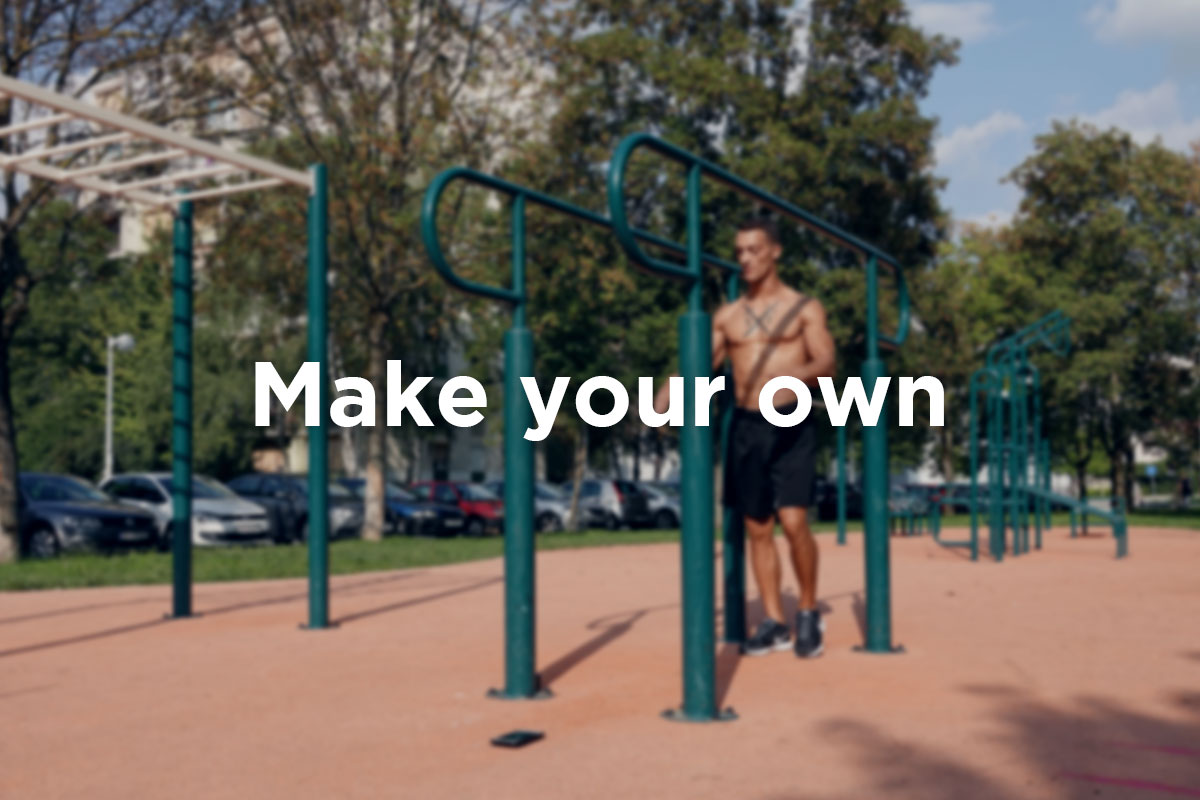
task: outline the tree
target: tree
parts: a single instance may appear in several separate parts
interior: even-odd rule
[[[1007,249],[1003,235],[981,229],[967,231],[959,241],[943,243],[940,257],[930,267],[913,269],[909,282],[916,324],[899,356],[898,375],[933,375],[941,381],[945,392],[945,425],[935,431],[922,425],[919,410],[916,422],[923,435],[932,434],[936,461],[944,480],[951,481],[965,468],[966,443],[969,439],[969,385],[973,372],[984,365],[987,348],[1006,330],[1015,330],[1032,321],[1021,295],[1029,294],[1021,276],[1020,267]]]
[[[202,6],[200,24],[181,45],[181,53],[215,53],[206,59],[182,58],[176,77],[181,93],[193,106],[240,109],[254,120],[259,151],[291,164],[322,162],[329,166],[331,201],[331,316],[335,348],[347,370],[366,376],[376,388],[378,425],[368,433],[364,538],[379,539],[384,529],[383,487],[387,431],[383,424],[385,363],[389,353],[403,353],[406,368],[440,360],[441,344],[453,333],[441,283],[431,271],[416,233],[422,190],[440,166],[461,163],[480,165],[498,157],[509,137],[523,137],[516,120],[530,105],[517,95],[530,79],[520,61],[507,60],[514,34],[507,5],[471,0],[431,3],[420,0],[346,0],[296,4],[278,1],[249,4],[236,0],[222,0]],[[222,247],[214,254],[213,273],[302,314],[303,278],[295,266],[302,261],[294,232],[301,229],[302,209],[293,198],[270,198],[251,207],[244,202],[224,218]]]
[[[1061,307],[1071,318],[1075,352],[1065,367],[1046,372],[1047,422],[1056,439],[1069,446],[1097,441],[1110,459],[1111,494],[1132,502],[1133,436],[1149,434],[1158,412],[1171,406],[1165,388],[1170,386],[1171,356],[1194,356],[1197,344],[1195,292],[1189,289],[1196,274],[1200,219],[1194,200],[1194,171],[1186,156],[1156,143],[1141,147],[1120,130],[1101,131],[1089,125],[1055,123],[1052,130],[1036,139],[1036,151],[1009,176],[1024,193],[1013,227],[1013,242],[1038,288],[1036,299],[1046,309]],[[1078,451],[1075,466],[1082,486],[1089,450]]]
[[[112,259],[113,237],[101,213],[78,214],[70,203],[59,201],[48,204],[30,218],[22,244],[24,258],[31,271],[44,277],[31,296],[29,318],[14,338],[11,351],[14,409],[22,464],[26,469],[66,472],[94,478],[101,472],[106,336],[131,333],[136,343],[132,352],[119,354],[114,363],[114,458],[117,470],[170,469],[171,388],[170,373],[172,356],[169,241],[164,230],[145,254]],[[195,458],[197,470],[224,477],[249,468],[249,453],[257,434],[253,424],[253,386],[244,379],[259,352],[280,345],[246,335],[251,308],[236,292],[201,281],[197,295],[194,337],[195,405]],[[255,308],[252,313],[260,320],[271,312]]]
[[[786,2],[708,2],[684,6],[643,2],[550,3],[542,19],[543,56],[557,71],[550,88],[557,108],[544,139],[533,143],[508,169],[525,183],[603,212],[604,168],[618,139],[645,129],[715,162],[891,251],[911,268],[931,258],[945,229],[936,194],[940,181],[931,173],[933,120],[921,115],[917,106],[937,68],[954,61],[954,44],[912,28],[901,0],[844,1],[814,0],[804,18]],[[677,284],[630,270],[606,232],[588,230],[575,221],[553,218],[538,230],[549,269],[536,287],[534,323],[539,333],[540,373],[663,375],[674,366],[674,320],[685,304]],[[824,267],[860,266],[854,258],[806,232],[788,226],[784,278],[819,297],[829,308],[844,374],[855,374],[862,359],[862,275]],[[633,223],[680,241],[684,227],[682,171],[647,157],[631,166],[629,190]],[[754,204],[710,181],[705,186],[705,238],[708,252],[730,254],[736,220],[754,210]],[[720,301],[722,278],[711,273],[705,282],[708,306]]]
[[[68,0],[52,3],[30,1],[7,3],[0,25],[0,68],[6,76],[21,78],[79,97],[118,71],[150,59],[186,20],[188,5],[166,0]],[[18,519],[16,481],[19,469],[13,408],[10,363],[14,339],[29,311],[32,293],[45,276],[26,262],[22,241],[25,229],[36,211],[58,190],[55,185],[6,172],[0,178],[0,192],[3,196],[3,217],[0,221],[0,563],[16,558]],[[65,123],[38,132],[0,139],[0,153],[9,154],[37,143],[54,143],[74,130]],[[29,112],[28,105],[7,96],[0,99],[0,128],[23,120]],[[81,152],[66,163],[85,157]]]

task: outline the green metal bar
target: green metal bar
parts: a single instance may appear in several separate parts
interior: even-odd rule
[[[717,719],[715,673],[712,443],[711,427],[697,425],[695,402],[695,379],[709,376],[712,350],[710,316],[701,310],[701,225],[700,170],[693,166],[688,175],[687,208],[687,235],[688,271],[694,277],[689,291],[689,309],[679,320],[680,371],[685,383],[685,422],[680,432],[682,509],[681,554],[683,637],[683,701],[681,709],[673,714],[676,718],[693,721]]]
[[[172,336],[173,341],[172,516],[172,618],[192,616],[192,529],[193,410],[193,206],[189,200],[179,203],[173,226],[173,268],[172,281],[173,313]]]
[[[534,375],[534,343],[532,333],[525,323],[526,197],[518,194],[511,199],[511,269],[513,293],[521,299],[513,308],[512,326],[505,336],[504,405],[505,523],[504,535],[505,623],[505,655],[506,677],[504,690],[490,692],[493,697],[516,699],[539,696],[540,686],[536,671],[536,608],[534,518],[534,461],[533,444],[524,438],[525,431],[532,426],[533,416],[519,379]]]
[[[494,697],[544,697],[535,672],[535,593],[534,580],[532,448],[522,436],[532,417],[518,378],[533,373],[533,339],[525,324],[525,239],[524,216],[527,203],[537,204],[605,229],[613,227],[607,218],[534,190],[461,166],[440,173],[427,189],[422,204],[421,231],[425,248],[436,270],[451,285],[463,291],[514,305],[514,324],[506,339],[505,467],[507,476],[528,476],[528,480],[508,478],[505,483],[506,511],[506,689],[492,692]],[[512,236],[513,258],[512,285],[508,289],[476,283],[458,275],[446,260],[437,229],[438,206],[448,186],[458,179],[510,195],[514,211]],[[703,263],[737,274],[741,270],[736,264],[702,253],[699,232],[699,194],[697,182],[695,224],[696,234],[687,248],[642,230],[632,231],[634,238],[677,255],[692,258],[697,279]],[[713,619],[712,486],[707,480],[708,511],[706,520],[708,541],[708,645],[711,652]],[[702,432],[709,476],[712,471],[711,433],[706,425]],[[715,707],[715,657],[706,682],[712,685],[710,704]],[[698,280],[689,300],[693,309],[698,309],[701,299]],[[695,663],[701,642],[692,645],[691,663]],[[709,356],[705,356],[702,374],[707,377]],[[741,529],[739,519],[728,530]],[[522,415],[519,423],[509,413]],[[687,392],[693,392],[695,383],[690,383]],[[528,509],[528,523],[521,519]],[[705,331],[707,342],[712,332]]]
[[[1016,421],[1014,435],[1015,486],[1014,521],[1017,526],[1017,533],[1024,554],[1030,552],[1030,543],[1027,510],[1029,495],[1022,491],[1027,485],[1028,458],[1027,441],[1028,430],[1027,421],[1027,391],[1023,371],[1017,365],[1014,369],[1014,409]]]
[[[745,560],[745,542],[744,519],[733,507],[727,506],[723,509],[722,532],[723,546],[724,626],[724,641],[728,643],[742,643],[746,638]],[[729,402],[723,415],[721,447],[723,471],[726,475],[729,468],[729,445],[736,402]],[[735,273],[727,277],[725,290],[727,302],[736,299],[740,292],[739,278]]]
[[[984,391],[990,402],[996,381],[996,376],[993,369],[985,367],[975,371],[969,380],[969,418],[970,422],[969,445],[970,497],[969,499],[971,560],[978,560],[979,548],[979,491],[978,478],[980,450],[978,396],[980,391]],[[995,443],[989,436],[988,446],[989,461],[990,465]],[[989,465],[989,489],[995,478],[996,471]],[[989,505],[989,510],[994,507],[994,503]],[[991,414],[989,414],[989,426],[991,423]]]
[[[888,500],[887,401],[876,425],[863,425],[863,466],[866,634],[863,649],[868,652],[886,653],[894,651],[891,634],[890,578],[890,540],[888,534]],[[866,342],[867,357],[862,367],[864,385],[872,396],[877,382],[885,376],[884,363],[879,355],[878,310],[878,264],[875,256],[867,258],[866,274],[867,284]]]
[[[421,218],[421,234],[428,255],[435,268],[448,283],[462,291],[495,300],[516,304],[524,302],[524,297],[513,288],[494,287],[469,280],[457,274],[446,259],[437,228],[438,211],[445,191],[455,180],[478,185],[515,197],[523,197],[529,203],[534,203],[604,229],[612,229],[612,222],[606,217],[529,188],[466,167],[454,167],[439,173],[427,189],[423,198]],[[646,231],[634,229],[629,232],[631,237],[670,252],[678,257],[686,257],[686,247]],[[701,252],[701,259],[704,264],[737,274],[741,272],[737,264]],[[687,276],[687,271],[674,266],[672,276]]]
[[[836,463],[837,477],[837,545],[845,545],[847,540],[847,478],[846,474],[847,456],[847,427],[849,419],[846,425],[836,427],[837,447]]]
[[[307,360],[318,364],[318,397],[314,399],[320,410],[319,424],[309,429],[308,508],[309,612],[307,627],[312,630],[329,627],[329,597],[328,430],[327,328],[328,218],[328,178],[325,164],[312,165],[313,189],[308,202],[308,286]]]
[[[691,168],[698,167],[702,173],[778,212],[792,218],[849,249],[871,256],[897,270],[901,270],[901,264],[888,253],[838,227],[694,154],[646,133],[635,133],[625,138],[618,146],[610,163],[608,178],[609,211],[616,235],[627,253],[643,266],[683,278],[691,277],[690,271],[669,263],[655,260],[643,253],[631,233],[626,217],[624,201],[625,174],[632,155],[639,148],[644,147]],[[896,338],[902,342],[907,332],[906,327],[901,327]]]
[[[1043,438],[1042,445],[1043,483],[1041,487],[1044,491],[1050,492],[1052,484],[1052,466],[1049,449],[1049,441]],[[1052,526],[1053,520],[1050,502],[1048,499],[1043,499],[1043,511],[1045,518],[1045,523],[1047,530]]]

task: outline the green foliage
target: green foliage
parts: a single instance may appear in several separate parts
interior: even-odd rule
[[[1054,441],[1081,470],[1090,461],[1093,445],[1100,445],[1112,463],[1113,494],[1131,492],[1132,436],[1145,436],[1164,421],[1162,412],[1179,407],[1171,396],[1195,382],[1194,366],[1189,375],[1172,356],[1196,359],[1200,310],[1195,284],[1200,248],[1200,216],[1196,207],[1195,165],[1184,156],[1156,144],[1140,146],[1120,130],[1099,131],[1088,126],[1055,124],[1050,132],[1036,139],[1037,151],[1013,172],[1012,180],[1024,191],[1019,213],[1012,229],[1011,251],[1018,255],[1024,278],[1015,298],[1036,318],[1039,312],[1061,307],[1072,319],[1073,355],[1065,363],[1043,371],[1047,403],[1047,427]]]
[[[113,236],[95,216],[78,216],[66,203],[56,203],[34,217],[23,254],[33,269],[46,276],[31,293],[29,321],[19,331],[12,353],[13,392],[22,470],[67,472],[95,479],[102,469],[106,349],[106,337],[123,333],[134,335],[134,350],[114,353],[114,469],[122,470],[170,469],[172,322],[169,251],[162,235],[146,255],[121,259],[109,258]],[[231,288],[213,286],[200,267],[196,290],[194,340],[194,451],[197,470],[226,477],[249,467],[252,443],[260,436],[253,423],[253,364],[262,343],[246,336],[247,305]]]

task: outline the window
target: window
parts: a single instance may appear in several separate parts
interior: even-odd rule
[[[19,486],[29,497],[30,501],[110,501],[109,497],[86,482],[72,478],[41,476],[37,477],[21,477]]]
[[[581,485],[580,496],[582,498],[597,498],[600,494],[600,484],[595,481],[586,481]]]
[[[438,485],[435,490],[434,497],[436,501],[441,503],[458,504],[458,495],[452,487],[448,485]]]
[[[211,499],[228,498],[233,496],[233,492],[215,481],[199,476],[195,476],[192,483],[192,499]],[[172,492],[172,478],[158,478],[158,483],[169,497]]]
[[[457,491],[465,498],[474,501],[491,501],[500,500],[499,496],[482,486],[475,484],[456,484]]]
[[[165,503],[166,499],[150,482],[135,478],[116,480],[109,485],[108,491],[115,497],[125,500],[157,504]]]
[[[421,485],[412,487],[412,491],[415,496],[422,500],[428,501],[431,497],[431,487],[428,485]]]
[[[263,481],[258,475],[244,475],[230,481],[229,485],[234,491],[243,494],[258,494]]]

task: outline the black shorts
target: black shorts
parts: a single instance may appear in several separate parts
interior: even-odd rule
[[[767,421],[759,411],[735,407],[724,470],[724,503],[745,516],[754,519],[767,519],[782,507],[808,507],[813,504],[814,494],[816,431],[813,414],[795,427],[778,427]],[[795,409],[795,404],[776,409],[786,415]]]

